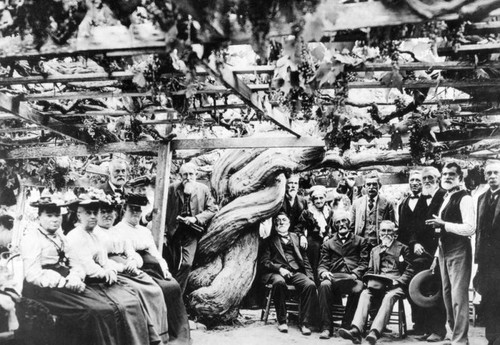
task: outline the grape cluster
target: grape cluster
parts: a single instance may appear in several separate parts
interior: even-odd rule
[[[298,67],[301,76],[306,83],[313,78],[315,74],[314,67],[312,63],[311,58],[306,45],[304,42],[301,42],[300,61],[301,61]]]

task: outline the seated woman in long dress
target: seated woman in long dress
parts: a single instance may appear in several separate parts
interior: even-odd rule
[[[141,207],[147,205],[148,200],[145,196],[137,194],[130,194],[126,196],[125,211],[122,221],[107,231],[109,237],[116,239],[122,239],[128,241],[132,246],[134,252],[141,256],[143,263],[141,269],[150,275],[162,289],[163,291],[168,310],[169,344],[190,344],[190,336],[189,325],[186,311],[183,301],[180,286],[176,280],[170,274],[167,264],[158,250],[155,244],[151,231],[145,227],[138,224],[141,218],[142,211]],[[123,252],[122,248],[118,247],[111,252]]]
[[[137,298],[133,295],[117,298],[105,288],[85,286],[85,272],[75,258],[73,248],[68,243],[60,228],[62,220],[61,213],[62,202],[56,201],[49,197],[45,197],[30,205],[38,208],[38,225],[28,230],[21,243],[21,256],[23,260],[25,282],[23,286],[23,297],[34,299],[46,306],[52,314],[58,317],[57,321],[58,327],[52,336],[53,344],[92,345],[119,345],[123,344],[140,345],[149,343],[148,332],[145,315]]]
[[[67,234],[67,239],[69,244],[73,249],[75,257],[79,265],[83,267],[87,277],[86,282],[93,287],[97,289],[103,289],[107,295],[119,303],[127,316],[127,321],[131,330],[137,332],[132,332],[132,339],[137,339],[138,344],[147,344],[149,343],[162,344],[161,334],[161,326],[156,323],[151,318],[151,311],[147,311],[147,306],[143,302],[138,291],[124,278],[118,276],[118,270],[114,262],[108,260],[107,253],[102,241],[94,231],[97,224],[97,217],[99,205],[99,200],[88,195],[81,195],[77,203],[77,214],[79,222],[77,226]],[[134,327],[135,322],[147,323],[147,329],[136,330]],[[135,310],[137,302],[142,312],[139,316]]]
[[[117,271],[120,278],[130,285],[137,291],[146,310],[153,324],[157,329],[164,342],[168,341],[167,309],[162,289],[155,282],[150,276],[138,269],[142,264],[142,258],[133,249],[129,241],[119,238],[108,236],[107,230],[114,224],[117,215],[116,210],[116,203],[110,198],[100,200],[97,218],[97,225],[92,231],[95,235],[100,243],[106,250],[106,255],[116,260],[106,260],[106,264],[114,267]]]

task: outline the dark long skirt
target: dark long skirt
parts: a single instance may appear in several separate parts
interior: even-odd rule
[[[163,292],[168,312],[168,319],[169,345],[190,345],[190,334],[189,323],[185,306],[183,301],[181,288],[178,282],[173,278],[167,280],[162,277],[161,270],[157,261],[157,260],[147,253],[141,252],[140,253],[144,261],[144,264],[142,270],[152,277],[155,282],[159,285]]]
[[[38,301],[48,308],[53,315],[57,316],[56,344],[89,345],[133,345],[160,344],[161,340],[151,332],[152,326],[149,322],[136,292],[125,283],[120,281],[112,286],[107,286],[103,284],[96,284],[88,285],[83,293],[77,294],[65,289],[55,289],[41,288],[25,282],[23,290],[23,296]]]
[[[139,296],[147,314],[157,333],[161,338],[164,343],[168,343],[168,336],[167,309],[162,289],[155,282],[150,276],[143,272],[136,276],[132,276],[128,274],[120,274],[118,279],[123,279],[128,285],[132,286]]]

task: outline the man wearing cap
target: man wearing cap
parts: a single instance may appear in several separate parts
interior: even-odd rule
[[[438,238],[433,227],[425,224],[426,220],[434,218],[433,215],[438,214],[440,208],[446,191],[439,187],[440,173],[435,167],[426,167],[421,171],[422,183],[422,192],[416,207],[419,207],[423,201],[424,213],[410,219],[413,225],[409,238],[410,249],[413,256],[413,265],[416,273],[429,269],[433,262],[438,244]],[[412,316],[414,323],[414,330],[420,331],[425,334],[418,339],[430,342],[437,342],[443,340],[446,334],[446,312],[443,299],[439,298],[435,305],[429,308],[422,308],[415,304],[411,298],[410,301],[412,308]],[[404,218],[400,215],[400,225],[404,227]]]
[[[367,287],[362,292],[359,301],[352,323],[351,328],[347,329],[343,328],[339,329],[339,334],[342,338],[349,339],[355,344],[361,344],[361,336],[364,330],[370,308],[375,299],[382,300],[380,307],[372,323],[371,328],[366,338],[371,345],[375,344],[381,336],[383,330],[387,324],[394,305],[398,298],[404,297],[409,283],[414,274],[413,268],[410,261],[410,250],[407,246],[396,240],[396,231],[395,224],[391,221],[384,220],[380,224],[379,236],[381,244],[373,248],[370,255],[370,260],[368,270],[364,277]]]
[[[478,270],[474,280],[474,285],[481,296],[484,307],[485,335],[489,345],[500,345],[500,295],[499,291],[500,281],[500,206],[499,198],[500,190],[500,161],[492,161],[487,163],[485,170],[485,177],[490,188],[479,197],[478,201],[475,261],[478,265]]]
[[[366,177],[364,185],[367,191],[367,195],[362,196],[354,201],[351,210],[351,218],[354,222],[354,233],[367,239],[370,249],[379,244],[379,239],[378,232],[380,224],[383,220],[395,221],[393,205],[386,199],[378,194],[381,186],[380,180],[377,174],[372,173]]]
[[[150,275],[163,291],[164,299],[167,307],[169,343],[190,345],[190,334],[187,313],[183,302],[181,289],[178,282],[173,278],[169,271],[168,266],[156,246],[150,229],[140,225],[140,221],[142,212],[142,207],[146,206],[148,202],[146,196],[138,194],[129,194],[125,196],[125,211],[122,221],[108,231],[108,236],[131,244],[133,250],[137,257],[138,268]]]
[[[321,339],[326,339],[330,338],[332,331],[332,308],[334,297],[341,298],[342,294],[347,294],[349,295],[344,316],[342,322],[342,327],[346,328],[350,326],[358,303],[359,295],[362,290],[363,286],[361,279],[368,267],[368,262],[369,254],[367,240],[359,236],[353,234],[350,227],[350,214],[345,211],[337,211],[333,217],[333,225],[334,233],[331,239],[323,244],[321,250],[321,257],[318,270],[318,275],[321,281],[318,292],[320,304],[320,309],[322,328]]]
[[[278,330],[285,333],[288,332],[286,307],[285,300],[287,292],[287,284],[293,284],[300,295],[301,313],[299,316],[302,334],[306,335],[310,335],[311,331],[309,327],[313,326],[315,319],[315,311],[318,307],[317,290],[314,282],[313,273],[306,254],[304,250],[300,248],[299,239],[296,233],[289,233],[290,221],[288,217],[284,212],[280,212],[274,219],[274,229],[271,235],[265,240],[263,253],[260,260],[263,270],[262,280],[264,284],[273,284],[273,296],[276,309],[278,325]]]
[[[307,236],[307,255],[316,281],[319,281],[318,278],[317,272],[320,256],[321,245],[331,237],[331,218],[333,213],[331,207],[326,204],[326,187],[321,185],[317,185],[310,188],[311,206],[300,214],[299,222],[296,227],[296,232]]]
[[[166,257],[172,270],[174,277],[179,283],[183,292],[185,291],[189,273],[190,273],[199,238],[202,234],[195,229],[205,228],[218,210],[208,187],[196,181],[197,166],[192,163],[184,163],[180,169],[181,181],[170,184],[168,192],[168,202],[166,219],[167,243]]]
[[[443,168],[441,185],[446,191],[443,202],[438,213],[425,222],[431,226],[440,234],[439,247],[439,258],[440,270],[443,288],[443,297],[446,309],[449,325],[452,330],[451,344],[468,344],[469,312],[469,297],[468,290],[471,277],[472,261],[472,249],[469,237],[475,233],[476,227],[475,209],[472,197],[461,186],[463,179],[463,171],[457,163],[452,162],[446,164]]]

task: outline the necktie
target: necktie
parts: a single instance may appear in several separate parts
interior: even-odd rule
[[[492,193],[490,194],[489,203],[491,207],[494,203],[495,203],[497,195],[499,194],[497,193]]]
[[[373,198],[369,198],[368,204],[369,210],[372,210],[374,206],[374,200]]]
[[[412,199],[418,199],[419,197],[418,193],[417,195],[410,195],[409,198]]]
[[[432,198],[432,196],[430,195],[423,195],[422,197],[427,200]]]

